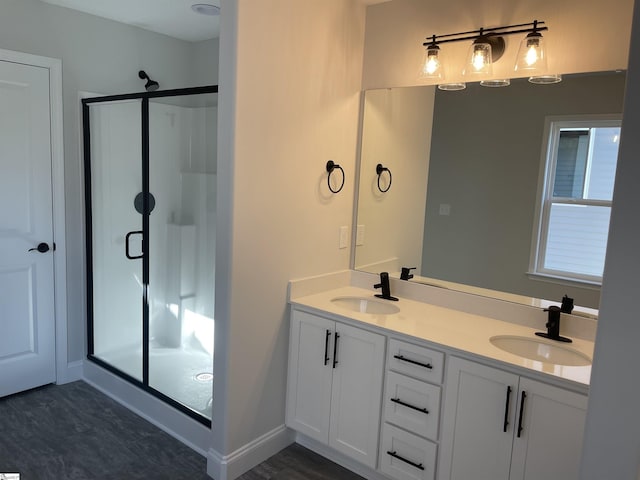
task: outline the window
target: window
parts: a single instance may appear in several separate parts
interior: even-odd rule
[[[543,179],[541,187],[541,203],[536,224],[537,234],[532,256],[530,274],[595,284],[601,284],[604,265],[620,133],[621,119],[589,119],[583,118],[570,120],[548,120],[548,137]]]

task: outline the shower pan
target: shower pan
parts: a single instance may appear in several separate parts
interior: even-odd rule
[[[84,147],[87,269],[88,359],[103,368],[167,403],[206,426],[210,426],[213,392],[214,281],[215,266],[217,85],[82,99]]]

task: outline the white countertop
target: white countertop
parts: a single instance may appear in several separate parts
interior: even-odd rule
[[[391,302],[401,310],[396,314],[380,315],[356,312],[343,308],[330,301],[337,297],[362,297],[378,300],[370,290],[352,286],[344,286],[338,288],[296,297],[289,299],[291,304],[324,312],[367,325],[385,330],[389,333],[396,333],[427,341],[451,349],[465,352],[555,377],[559,379],[589,386],[591,366],[565,366],[528,359],[503,351],[490,343],[489,338],[496,335],[508,335],[530,337],[545,342],[533,333],[540,330],[513,323],[402,298],[397,302]],[[572,344],[561,344],[593,358],[594,343],[574,337]],[[553,344],[558,342],[548,341]],[[379,300],[385,302],[389,300]]]

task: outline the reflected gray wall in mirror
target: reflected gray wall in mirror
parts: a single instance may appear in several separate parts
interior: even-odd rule
[[[545,117],[590,114],[621,114],[625,80],[624,73],[600,73],[566,76],[561,83],[553,85],[532,85],[524,79],[512,80],[510,88],[489,88],[469,83],[465,91],[449,92],[435,90],[430,148],[426,150],[423,160],[428,166],[425,208],[424,197],[413,199],[415,208],[425,212],[420,251],[409,254],[388,247],[389,238],[377,252],[379,263],[373,262],[370,250],[365,262],[358,259],[378,241],[369,237],[363,246],[356,246],[354,267],[369,271],[392,270],[401,266],[418,267],[416,274],[426,277],[559,302],[564,294],[572,296],[578,305],[598,308],[600,291],[595,287],[586,288],[531,279],[527,274],[530,259],[544,136]],[[365,224],[366,232],[382,230],[371,223],[392,224],[397,221],[387,215],[361,215],[361,205],[371,208],[367,195],[370,179],[363,177],[372,150],[366,143],[381,141],[366,135],[371,116],[367,114],[367,96],[381,94],[374,90],[365,94],[360,183],[357,224]],[[411,171],[402,167],[402,158],[396,158],[386,163],[394,172],[394,187],[402,175],[412,175]],[[435,87],[409,87],[401,90],[431,89]],[[418,102],[414,102],[412,108],[429,109]],[[402,236],[403,232],[391,231],[388,236]],[[395,195],[413,196],[411,191],[400,192]],[[398,109],[389,108],[397,118]],[[396,211],[394,216],[402,216],[404,212]],[[397,145],[403,139],[395,138]]]

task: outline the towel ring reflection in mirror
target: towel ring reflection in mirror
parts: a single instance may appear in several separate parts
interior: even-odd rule
[[[385,193],[390,189],[392,182],[392,175],[390,170],[386,167],[385,167],[381,164],[377,164],[376,168],[376,172],[378,176],[377,182],[377,186],[380,192]],[[382,173],[386,171],[388,173],[389,181],[388,180],[388,184],[385,189],[381,187],[381,183]]]
[[[337,193],[341,191],[344,185],[345,181],[345,175],[344,171],[341,166],[337,164],[331,160],[329,160],[326,165],[326,170],[328,173],[327,182],[329,190],[333,193]],[[333,188],[331,182],[331,176],[335,169],[339,169],[341,171],[342,179],[339,187],[336,189]]]

